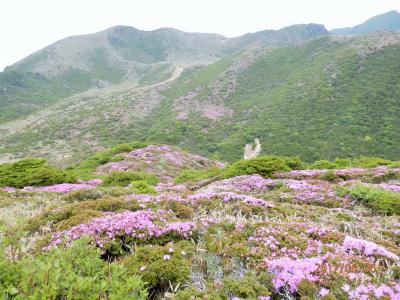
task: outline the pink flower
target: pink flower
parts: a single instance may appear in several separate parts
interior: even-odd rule
[[[171,256],[169,255],[164,255],[163,258],[163,260],[170,260],[171,258]]]
[[[321,288],[320,292],[319,290],[319,293],[322,297],[328,295],[329,293],[329,289],[324,288]]]

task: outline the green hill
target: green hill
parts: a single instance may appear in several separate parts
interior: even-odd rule
[[[6,68],[4,72],[0,73],[0,123],[26,116],[64,98],[89,89],[105,87],[123,82],[127,83],[131,87],[137,87],[144,84],[153,83],[169,77],[173,71],[172,64],[178,64],[184,66],[209,64],[227,55],[256,43],[262,43],[272,45],[287,45],[300,42],[313,37],[328,34],[327,30],[321,25],[310,24],[293,26],[279,30],[272,30],[251,34],[233,39],[229,39],[217,34],[189,33],[170,28],[163,28],[152,31],[144,31],[126,26],[116,26],[100,32],[87,35],[68,37],[34,53],[17,63]]]
[[[380,31],[400,31],[400,13],[394,10],[371,18],[359,25],[351,27],[336,29],[330,31],[331,34],[340,35],[355,35],[366,34],[375,32]]]
[[[307,161],[323,158],[331,159],[342,156],[372,155],[395,159],[400,156],[399,107],[400,35],[393,33],[378,33],[367,36],[351,37],[322,37],[301,45],[279,48],[256,46],[239,53],[228,56],[211,65],[187,69],[178,78],[164,84],[138,89],[102,89],[74,96],[46,110],[26,122],[26,126],[20,128],[0,126],[3,131],[1,156],[22,157],[28,155],[45,155],[54,161],[73,162],[95,151],[114,144],[130,141],[134,139],[180,145],[202,155],[234,159],[241,158],[244,144],[260,138],[264,154],[299,155]]]

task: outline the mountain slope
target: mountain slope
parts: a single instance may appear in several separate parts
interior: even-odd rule
[[[130,87],[135,87],[164,80],[170,76],[173,71],[172,63],[186,66],[212,63],[224,56],[247,47],[256,43],[261,43],[273,45],[287,45],[299,42],[328,33],[322,25],[309,24],[292,26],[281,30],[256,33],[233,39],[228,39],[217,34],[189,33],[169,28],[163,28],[152,31],[142,31],[128,26],[118,26],[93,34],[70,37],[59,41],[31,55],[17,63],[5,69],[0,75],[0,106],[5,109],[0,110],[0,123],[25,116],[61,99],[92,88],[101,88],[124,82],[128,83]]]
[[[400,31],[400,13],[394,10],[371,18],[359,25],[352,27],[336,29],[330,31],[331,34],[338,35],[355,35],[366,34],[378,31]]]
[[[70,163],[95,151],[113,144],[138,139],[184,146],[198,154],[234,159],[242,157],[243,145],[259,137],[265,154],[299,155],[306,160],[344,156],[373,155],[395,158],[399,156],[400,126],[399,95],[400,49],[400,35],[393,33],[377,33],[364,37],[322,37],[301,45],[283,48],[256,46],[229,56],[209,66],[187,69],[181,75],[164,84],[135,89],[110,87],[77,95],[44,111],[42,117],[34,119],[18,130],[14,126],[0,126],[1,149],[2,158],[30,155],[45,155],[55,161]]]
[[[346,38],[326,37],[314,40],[302,46],[270,50],[250,64],[239,75],[233,84],[225,75],[213,79],[206,83],[198,80],[194,75],[188,83],[179,86],[179,93],[175,93],[173,88],[163,93],[171,100],[163,102],[163,109],[159,109],[153,117],[149,134],[150,138],[174,144],[187,145],[193,150],[203,154],[224,154],[224,157],[237,158],[242,155],[244,144],[250,142],[255,138],[260,138],[265,153],[291,155],[298,155],[307,160],[353,155],[377,155],[395,158],[400,155],[399,148],[400,133],[398,129],[400,113],[399,107],[400,38],[399,34],[381,33],[365,37]],[[180,102],[187,103],[186,115],[181,115],[179,110]],[[211,117],[203,108],[208,106],[213,113]],[[213,118],[216,110],[222,112],[217,118]],[[225,96],[229,85],[233,89]],[[175,113],[175,119],[166,117]]]

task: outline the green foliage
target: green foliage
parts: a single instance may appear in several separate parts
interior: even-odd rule
[[[194,300],[192,299],[199,300],[206,300],[210,299],[217,300],[224,300],[228,299],[226,297],[221,290],[217,290],[216,288],[205,291],[199,291],[194,288],[188,288],[178,292],[174,297],[175,300]]]
[[[274,173],[279,172],[289,171],[290,169],[286,162],[284,158],[276,156],[262,156],[247,160],[240,160],[229,165],[223,169],[224,176],[228,178],[236,176],[251,174],[258,174],[264,177],[272,177]]]
[[[395,165],[397,162],[377,157],[370,157],[363,156],[355,158],[349,159],[338,158],[333,161],[324,160],[320,160],[316,161],[310,165],[310,169],[330,169],[351,168],[349,167],[358,168],[373,168],[378,166],[387,165]]]
[[[134,211],[140,209],[139,204],[135,201],[128,201],[118,198],[101,198],[103,199],[85,201],[68,204],[57,210],[49,210],[29,220],[24,228],[31,232],[38,231],[40,227],[50,222],[57,226],[58,229],[65,229],[86,222],[95,217],[101,216],[103,212],[110,212],[122,210],[129,210]]]
[[[104,196],[104,192],[98,189],[80,189],[73,191],[69,192],[64,195],[63,194],[62,200],[66,201],[67,202],[78,202],[90,200],[96,200]]]
[[[129,270],[128,275],[141,275],[142,279],[146,282],[149,289],[150,290],[156,293],[162,292],[168,290],[171,283],[174,287],[178,284],[183,285],[189,280],[190,270],[189,260],[193,253],[193,243],[186,241],[180,241],[173,244],[169,244],[162,246],[155,245],[151,246],[148,245],[136,247],[135,252],[123,259],[122,264]],[[172,253],[170,249],[173,249]]]
[[[318,291],[318,288],[314,282],[304,279],[300,281],[300,282],[298,285],[298,292],[300,296],[305,297],[309,297],[309,299],[314,299]]]
[[[214,168],[196,170],[196,169],[185,170],[180,173],[175,179],[175,183],[192,183],[200,181],[209,178],[221,175],[221,169],[220,169],[216,167],[212,167]]]
[[[128,144],[121,144],[107,150],[95,153],[88,158],[77,164],[67,169],[69,172],[76,175],[79,179],[89,179],[94,178],[95,174],[94,173],[97,167],[112,161],[117,161],[121,160],[121,155],[116,155],[124,152],[128,152],[138,148],[146,147],[146,144],[137,142],[135,142]]]
[[[0,165],[0,186],[8,186],[20,188],[27,186],[43,186],[66,182],[74,182],[75,178],[67,172],[59,169],[48,164],[45,159],[35,158],[28,158],[9,164],[4,164]]]
[[[313,169],[333,169],[337,168],[337,165],[333,162],[332,162],[325,160],[318,160],[311,164],[310,168]]]
[[[103,186],[119,186],[124,187],[122,186],[127,186],[133,181],[144,181],[151,185],[156,185],[159,181],[159,179],[155,175],[143,172],[135,171],[113,171],[103,177]]]
[[[88,241],[83,239],[75,242],[69,247],[65,249],[55,248],[48,252],[42,253],[36,257],[25,256],[21,259],[13,262],[8,260],[4,255],[4,251],[0,251],[0,294],[3,299],[113,299],[147,299],[147,293],[142,280],[136,275],[127,276],[127,269],[115,263],[110,264],[100,259],[100,251],[94,247],[88,246]]]
[[[343,197],[347,195],[358,201],[377,212],[389,215],[400,214],[400,194],[395,192],[374,187],[363,184],[355,184],[350,187],[337,187],[336,191],[339,196]]]
[[[131,182],[131,191],[138,194],[155,194],[157,193],[154,187],[151,186],[147,181],[143,180],[136,180]]]
[[[330,170],[326,172],[322,175],[321,174],[321,179],[331,182],[333,182],[337,180],[338,178],[332,170]]]
[[[224,278],[223,282],[224,286],[224,289],[228,295],[233,295],[241,298],[248,299],[256,299],[261,296],[268,296],[271,294],[270,290],[272,290],[271,277],[268,282],[264,282],[254,274],[248,273],[241,278],[236,278],[230,277]]]

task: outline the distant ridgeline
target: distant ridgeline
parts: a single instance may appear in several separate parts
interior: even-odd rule
[[[260,139],[262,148],[261,154],[296,156],[307,162],[323,159],[333,160],[338,157],[378,156],[395,160],[400,158],[400,52],[399,13],[393,11],[373,18],[354,28],[328,31],[319,24],[295,25],[278,30],[267,30],[232,38],[227,38],[214,34],[187,33],[168,28],[147,32],[124,26],[117,26],[95,34],[66,38],[35,53],[6,69],[0,76],[0,161],[7,161],[28,156],[45,157],[60,166],[70,165],[90,156],[97,151],[134,140],[150,143],[177,145],[209,158],[233,161],[243,157],[243,147],[256,137]]]

